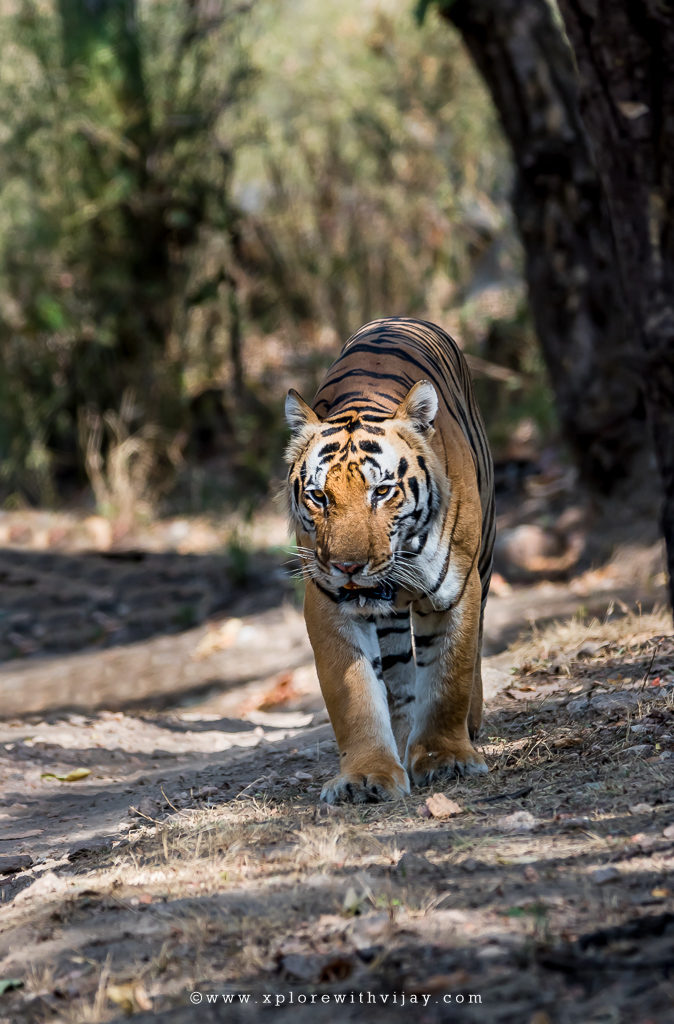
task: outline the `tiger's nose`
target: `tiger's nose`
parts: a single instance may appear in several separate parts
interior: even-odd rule
[[[348,575],[352,575],[364,568],[364,563],[348,562],[342,562],[332,561],[332,566],[338,570],[347,574]]]

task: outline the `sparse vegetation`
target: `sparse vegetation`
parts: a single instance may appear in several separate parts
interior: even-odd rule
[[[112,1022],[123,1004],[130,1016],[149,1011],[175,1021],[190,1020],[189,991],[250,993],[253,1000],[291,990],[318,998],[317,1019],[334,1019],[334,1007],[320,1004],[320,996],[363,991],[377,993],[480,993],[481,1021],[548,1019],[586,1024],[613,1006],[624,1016],[665,1022],[670,996],[664,973],[672,848],[670,769],[674,743],[669,727],[674,699],[673,649],[664,614],[581,623],[577,620],[547,627],[510,651],[515,667],[506,686],[488,707],[484,747],[491,769],[487,778],[458,781],[444,790],[455,801],[449,819],[435,816],[426,790],[393,805],[330,808],[316,806],[319,785],[335,768],[334,742],[324,726],[272,751],[259,749],[227,761],[204,790],[202,768],[183,765],[164,774],[155,811],[138,812],[126,828],[127,837],[29,871],[34,880],[4,911],[6,972],[23,977],[25,988],[1,996],[10,1013],[41,999],[41,1022]],[[391,1012],[379,1003],[369,1009],[369,1019],[382,1020]],[[58,994],[69,991],[66,1012],[60,1011]],[[430,1019],[443,1019],[434,1000]],[[52,951],[54,929],[63,937]]]

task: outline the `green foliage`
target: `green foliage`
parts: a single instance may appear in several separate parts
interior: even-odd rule
[[[368,319],[391,314],[420,315],[481,338],[480,316],[465,305],[472,281],[498,240],[516,261],[506,203],[510,166],[489,101],[457,38],[431,9],[418,29],[411,10],[393,0],[365,6],[357,0],[266,0],[231,5],[224,0],[19,0],[0,11],[0,31],[7,42],[0,72],[0,409],[0,495],[54,502],[67,482],[89,480],[100,506],[117,516],[162,494],[184,458],[203,458],[192,437],[201,430],[198,397],[209,392],[221,396],[222,422],[210,432],[228,432],[229,490],[264,491],[282,448],[281,395],[289,383],[313,384],[346,336]]]
[[[101,415],[118,410],[125,390],[132,387],[137,400],[130,432],[155,424],[166,433],[164,448],[184,421],[186,363],[209,345],[203,328],[194,330],[195,313],[203,306],[204,278],[223,280],[229,266],[228,238],[237,217],[230,198],[233,139],[228,134],[226,113],[250,88],[251,68],[236,38],[238,14],[211,18],[201,7],[172,0],[161,5],[124,0],[42,2],[21,0],[16,13],[3,13],[0,28],[10,43],[0,71],[0,122],[4,124],[0,168],[0,338],[6,386],[0,414],[0,469],[6,489],[17,488],[39,499],[62,473],[81,473],[85,462],[78,424],[83,408]]]

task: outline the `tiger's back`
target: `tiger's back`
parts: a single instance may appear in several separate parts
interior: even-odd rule
[[[491,578],[495,529],[493,464],[482,417],[476,402],[470,374],[464,356],[454,340],[438,326],[426,321],[406,318],[389,318],[365,324],[345,343],[339,356],[329,369],[313,403],[313,409],[323,420],[350,410],[358,411],[358,415],[391,416],[414,383],[425,378],[435,385],[440,401],[433,444],[448,476],[471,475],[470,464],[464,455],[458,462],[457,453],[467,444],[471,455],[482,515],[482,539],[478,566],[482,587],[482,608],[486,603]]]
[[[310,407],[291,391],[286,408],[293,435],[289,449],[288,504],[308,580],[305,613],[322,689],[340,748],[341,772],[321,794],[328,801],[381,799],[409,790],[409,777],[421,784],[444,774],[485,771],[486,765],[469,740],[479,727],[482,702],[480,659],[482,620],[490,580],[494,531],[493,475],[491,459],[465,360],[453,340],[442,329],[424,321],[394,318],[368,323],[347,341]]]

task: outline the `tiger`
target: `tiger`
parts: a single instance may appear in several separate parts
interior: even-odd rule
[[[454,340],[441,327],[419,319],[392,317],[369,322],[348,339],[309,406],[292,387],[286,396],[285,413],[290,432],[286,489],[289,516],[305,581],[304,615],[321,689],[339,750],[339,773],[324,785],[319,798],[328,803],[368,803],[408,796],[411,782],[421,787],[487,771],[486,759],[473,747],[482,719],[481,647],[484,611],[490,584],[495,529],[493,464],[465,358]]]

